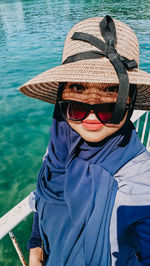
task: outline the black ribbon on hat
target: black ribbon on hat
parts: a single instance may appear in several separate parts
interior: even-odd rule
[[[126,108],[127,100],[129,93],[129,82],[128,75],[126,70],[137,68],[137,62],[134,60],[130,60],[118,54],[118,53],[115,48],[115,46],[117,42],[117,38],[115,24],[113,20],[110,16],[106,15],[104,18],[100,23],[100,27],[101,33],[105,41],[105,42],[92,35],[85,33],[79,32],[75,32],[71,38],[71,39],[76,40],[84,41],[89,43],[99,49],[101,51],[97,51],[91,50],[92,51],[83,52],[73,55],[67,58],[63,63],[64,64],[70,63],[82,60],[91,59],[95,59],[105,57],[107,57],[113,66],[117,74],[119,81],[119,85],[118,96],[112,116],[111,123],[115,124],[119,124],[122,120],[124,117],[125,112]]]

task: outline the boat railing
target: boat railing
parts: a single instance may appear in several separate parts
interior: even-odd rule
[[[18,224],[32,212],[32,210],[29,203],[29,199],[29,195],[3,216],[1,217],[0,222],[0,239],[1,239],[8,234],[9,234],[14,246],[15,247],[19,257],[22,264],[23,265],[27,265],[24,259],[20,249],[14,235],[12,231]],[[142,111],[134,111],[133,115],[131,120],[135,125],[136,130],[140,137],[141,141],[146,147],[149,152],[150,152],[150,112]]]
[[[150,152],[150,112],[148,111],[134,111],[133,116],[132,114],[132,119],[131,119],[135,126],[137,132],[139,136],[141,141],[146,147],[149,152]]]

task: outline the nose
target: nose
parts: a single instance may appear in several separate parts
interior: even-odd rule
[[[93,110],[91,110],[86,118],[86,119],[95,120],[99,121],[96,116]]]

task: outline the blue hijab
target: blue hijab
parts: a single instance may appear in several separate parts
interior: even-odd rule
[[[73,130],[61,116],[59,108],[56,104],[51,131],[51,136],[48,148],[48,153],[44,161],[39,174],[37,186],[37,208],[39,215],[39,219],[40,231],[48,258],[46,265],[55,266],[61,266],[65,265],[70,266],[83,266],[87,265],[94,266],[98,265],[111,266],[111,256],[109,234],[109,229],[112,211],[118,186],[117,182],[114,178],[114,174],[130,160],[145,150],[139,139],[131,122],[128,118],[122,128],[114,134],[98,143],[90,143],[83,140],[79,134]]]

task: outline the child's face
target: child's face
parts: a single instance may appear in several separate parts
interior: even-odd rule
[[[117,91],[118,89],[118,85],[112,84],[108,84],[86,83],[81,83],[69,82],[65,84],[62,96],[62,100],[70,100],[79,101],[85,103],[92,104],[109,103],[116,102],[118,93]],[[91,111],[85,119],[81,121],[72,121],[68,119],[67,120],[68,124],[84,139],[89,142],[98,142],[111,135],[120,129],[126,120],[127,112],[123,120],[118,124],[104,124],[98,120],[98,119],[93,111]],[[129,98],[128,101],[129,103]]]

